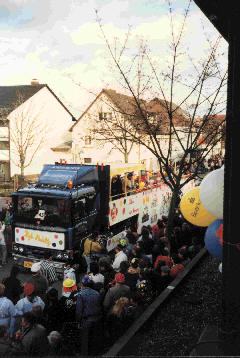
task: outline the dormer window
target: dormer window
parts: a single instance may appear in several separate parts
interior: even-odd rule
[[[91,145],[92,141],[92,140],[91,136],[86,136],[85,135],[84,140],[85,145]]]
[[[99,113],[99,120],[111,120],[112,118],[112,112],[103,112]]]

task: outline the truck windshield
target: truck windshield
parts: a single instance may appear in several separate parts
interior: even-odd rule
[[[38,225],[65,226],[70,224],[70,201],[68,200],[42,197],[18,196],[13,203],[14,217],[15,221],[19,221],[29,223],[37,223]]]

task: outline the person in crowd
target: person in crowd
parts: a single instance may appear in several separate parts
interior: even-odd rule
[[[72,262],[70,259],[69,262],[68,260],[64,269],[63,281],[68,278],[69,278],[74,281],[76,282],[76,276],[74,268],[72,266]]]
[[[15,321],[15,317],[17,313],[17,311],[13,304],[11,300],[8,299],[5,295],[5,286],[2,284],[0,284],[0,325],[6,325],[9,331],[9,337],[11,338],[13,334]]]
[[[4,221],[5,225],[5,229],[4,233],[7,250],[8,257],[9,256],[11,256],[12,250],[12,230],[11,226],[12,220],[12,215],[8,209],[7,208]]]
[[[184,267],[189,263],[190,259],[188,255],[188,247],[186,246],[182,246],[178,251],[178,256],[181,261],[181,263]]]
[[[119,272],[124,274],[125,276],[125,281],[126,279],[126,274],[128,271],[130,265],[128,261],[122,261],[120,264],[120,268]]]
[[[79,322],[79,326],[83,328],[82,333],[82,345],[85,340],[85,334],[88,334],[88,341],[89,343],[88,348],[89,354],[95,355],[99,354],[99,350],[101,349],[103,338],[102,333],[103,333],[101,300],[99,292],[92,288],[93,283],[89,276],[85,275],[81,281],[81,289],[77,296],[76,317],[76,321]]]
[[[181,246],[185,245],[187,246],[191,245],[192,239],[192,233],[190,227],[191,226],[187,223],[185,221],[182,225],[182,229],[181,227],[182,233],[181,242]]]
[[[9,335],[8,326],[6,325],[0,324],[0,356],[3,357],[10,357],[15,356],[17,355],[13,348],[11,347],[11,343],[9,340]],[[22,356],[24,353],[25,352],[21,352]],[[19,354],[20,356],[20,351]]]
[[[46,318],[43,315],[43,311],[41,307],[42,306],[36,305],[35,304],[32,308],[32,311],[36,318],[36,322],[37,324],[41,324],[42,326],[46,328],[47,324]]]
[[[38,263],[34,263],[31,268],[31,278],[28,279],[27,283],[31,283],[34,287],[35,295],[40,297],[44,302],[46,298],[46,292],[48,288],[48,282],[45,276],[44,276],[40,274],[41,266],[41,262],[36,262]]]
[[[71,344],[66,344],[62,335],[59,331],[51,331],[48,336],[49,348],[49,350],[48,355],[51,356],[69,356],[67,357],[74,355],[75,351],[74,353],[73,345]]]
[[[193,238],[192,236],[192,242],[190,246],[188,248],[188,254],[189,258],[193,259],[192,258],[201,250],[201,244],[200,244],[198,239],[195,235]]]
[[[125,253],[128,257],[132,249],[136,243],[136,239],[135,235],[131,232],[127,232],[126,236],[125,238],[127,243],[125,249]]]
[[[123,251],[123,246],[120,244],[118,244],[115,248],[115,257],[112,266],[115,271],[118,272],[120,271],[120,263],[123,261],[128,261],[128,257],[127,256]]]
[[[179,258],[177,254],[172,255],[173,265],[170,270],[170,277],[173,279],[181,272],[184,270],[184,267],[182,263],[181,264],[181,259]]]
[[[80,323],[82,327],[91,327],[95,323],[101,320],[102,316],[102,310],[100,302],[100,295],[97,291],[92,288],[93,284],[91,278],[86,274],[81,281],[81,289],[77,296],[76,313],[76,320]]]
[[[157,257],[163,253],[165,253],[164,250],[166,246],[165,242],[161,241],[161,238],[160,238],[156,240],[152,250],[152,260],[153,264],[155,262]]]
[[[161,267],[166,265],[165,261],[161,260],[159,260],[156,267],[152,271],[150,276],[150,280],[152,285],[153,290],[156,294],[160,294],[159,293],[161,289]]]
[[[165,266],[161,266],[161,278],[159,290],[160,292],[166,288],[171,281],[172,280],[170,276],[170,269],[168,265],[163,265]]]
[[[23,313],[31,311],[33,306],[36,305],[40,306],[42,309],[43,310],[45,306],[45,304],[41,298],[36,293],[34,285],[30,283],[25,283],[24,286],[24,293],[25,297],[21,299],[16,303],[15,308],[23,314]]]
[[[86,260],[87,266],[87,273],[91,272],[90,271],[90,263],[95,260],[94,259],[98,257],[99,258],[102,251],[102,247],[98,241],[98,237],[99,237],[97,232],[94,232],[91,237],[90,237],[85,240],[84,247],[84,252],[83,254]]]
[[[90,277],[93,282],[95,289],[99,290],[96,288],[103,287],[104,287],[104,276],[103,274],[99,272],[99,264],[96,262],[91,262],[90,265],[90,272],[88,276]]]
[[[130,287],[126,285],[125,284],[125,278],[124,274],[118,272],[115,276],[115,286],[109,288],[106,294],[103,302],[103,306],[105,314],[109,313],[111,309],[117,300],[121,297],[129,297],[130,295]]]
[[[62,320],[64,323],[69,322],[74,322],[75,320],[75,315],[77,299],[77,288],[76,283],[73,279],[68,278],[63,281],[63,289],[62,296],[59,301],[60,307],[61,305],[62,315]]]
[[[162,220],[158,219],[157,224],[152,227],[152,237],[154,241],[158,240],[160,237],[164,236],[164,226]]]
[[[131,262],[126,274],[125,275],[125,284],[130,287],[132,293],[133,292],[137,289],[136,288],[137,281],[139,278],[139,274],[140,270],[138,264],[139,264],[138,259],[134,258]]]
[[[5,225],[4,221],[1,221],[0,224],[0,256],[1,262],[0,267],[1,267],[7,263],[7,248],[5,238],[4,232],[5,230]]]
[[[107,321],[107,327],[109,332],[111,332],[111,337],[113,341],[114,341],[122,335],[123,335],[132,322],[134,318],[134,311],[132,308],[129,298],[125,297],[120,297],[116,302],[112,308],[112,309],[108,316]]]
[[[78,284],[79,282],[80,274],[84,273],[84,275],[87,271],[87,263],[85,258],[82,254],[81,250],[74,250],[73,253],[73,257],[71,263],[71,267],[74,268],[76,277],[76,283]]]
[[[56,330],[61,331],[62,325],[62,307],[58,299],[58,292],[55,288],[51,287],[47,290],[46,299],[46,303],[43,312],[44,317],[46,318],[47,325],[46,327],[49,334],[52,330]]]
[[[18,266],[14,265],[13,265],[10,272],[10,276],[3,279],[2,282],[5,286],[5,296],[12,301],[14,305],[15,305],[20,298],[20,296],[23,292],[23,286],[21,282],[17,277],[18,273],[19,275],[19,270]]]
[[[130,233],[135,237],[135,241],[134,245],[135,244],[139,237],[138,231],[137,228],[137,224],[135,223],[131,223],[130,227],[127,229],[127,234]]]
[[[48,283],[49,286],[58,281],[56,270],[52,263],[52,255],[49,251],[45,251],[44,254],[44,259],[40,264],[40,271],[41,275],[45,277],[47,279]]]
[[[109,264],[105,262],[101,262],[100,264],[99,262],[99,271],[104,277],[104,289],[107,290],[110,286],[111,282],[113,281],[115,276],[115,272],[110,264]]]
[[[182,234],[181,229],[179,226],[175,226],[173,229],[173,231],[170,240],[170,247],[171,247],[170,251],[171,255],[177,253],[177,252],[181,245]]]
[[[148,229],[144,229],[143,231],[142,229],[141,241],[138,241],[138,243],[140,247],[147,256],[149,257],[150,261],[152,261],[152,251],[154,244],[154,242],[152,238],[150,238],[150,234]]]
[[[154,268],[155,270],[157,266],[159,261],[161,260],[165,261],[165,264],[170,268],[172,267],[173,263],[172,258],[167,255],[167,251],[164,249],[163,249],[161,254],[158,256],[157,257],[154,263]]]
[[[117,175],[112,177],[111,188],[111,192],[112,200],[116,200],[118,199],[122,196],[123,192],[122,183],[121,179],[119,175]]]
[[[21,323],[22,329],[16,332],[16,335],[14,345],[16,350],[23,351],[25,354],[25,356],[35,357],[36,356],[46,356],[49,350],[49,346],[46,329],[42,326],[36,323],[36,318],[32,312],[25,312],[22,317]]]
[[[137,282],[136,289],[137,300],[142,307],[145,307],[150,304],[154,296],[153,291],[152,285],[150,279],[149,279],[146,271],[145,270],[141,270],[139,274],[139,278]]]

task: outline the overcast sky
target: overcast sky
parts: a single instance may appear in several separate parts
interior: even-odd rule
[[[74,115],[79,116],[93,97],[88,91],[97,93],[108,84],[112,88],[118,89],[111,76],[106,65],[107,50],[97,25],[95,10],[99,13],[106,32],[110,39],[116,36],[122,39],[129,25],[132,26],[133,36],[143,36],[148,39],[150,46],[156,51],[166,44],[169,38],[168,15],[168,8],[165,0],[12,0],[0,0],[0,85],[11,85],[30,84],[32,78],[37,78],[42,83],[47,83],[54,92],[59,96]],[[193,2],[191,9],[191,15],[187,29],[188,43],[195,55],[204,48],[204,38],[202,34],[202,22],[208,32],[214,34],[218,33]],[[188,1],[174,1],[174,6],[180,19],[182,11]]]

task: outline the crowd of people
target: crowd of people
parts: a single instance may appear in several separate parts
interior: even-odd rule
[[[113,343],[146,308],[169,284],[185,267],[204,245],[203,239],[204,235],[202,229],[190,225],[176,212],[174,220],[174,225],[170,239],[166,238],[166,228],[168,219],[165,215],[153,226],[144,226],[139,235],[135,226],[127,228],[125,236],[111,253],[107,253],[100,235],[96,232],[86,239],[82,249],[83,253],[77,252],[73,259],[67,262],[64,270],[61,294],[54,286],[58,279],[50,253],[46,253],[43,260],[31,266],[31,277],[22,284],[18,278],[18,268],[13,266],[9,277],[5,277],[0,285],[0,352],[9,355],[24,355],[29,356],[48,355],[74,355],[82,351],[86,344],[86,352],[97,355],[105,344]]]

